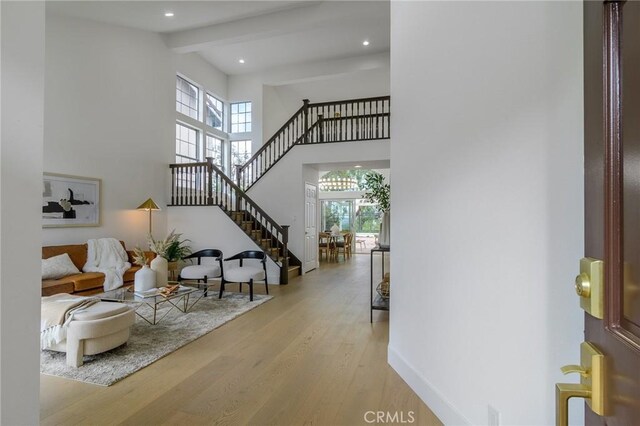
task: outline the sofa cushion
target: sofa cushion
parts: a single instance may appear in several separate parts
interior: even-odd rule
[[[104,281],[104,274],[96,272],[89,272],[75,275],[67,278],[73,279],[74,287],[74,292],[77,292],[97,288],[102,288]]]
[[[64,293],[73,293],[74,289],[74,285],[73,281],[68,279],[70,277],[65,277],[58,280],[42,280],[42,296],[50,296],[55,294]]]
[[[41,264],[42,279],[48,280],[49,279],[58,279],[63,277],[80,273],[80,271],[74,264],[67,253],[62,254],[45,259],[42,259]]]

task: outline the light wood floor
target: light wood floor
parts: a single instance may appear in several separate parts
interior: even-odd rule
[[[417,425],[441,425],[439,421],[386,362],[388,335],[388,313],[375,311],[373,324],[369,324],[369,255],[355,255],[351,260],[337,264],[323,264],[321,268],[295,279],[287,286],[271,286],[272,300],[206,335],[110,387],[97,386],[41,375],[41,421],[43,425],[110,424],[148,425],[177,424],[185,425],[214,424],[243,425],[366,425],[364,415],[368,411],[402,412],[405,420],[411,410]]]

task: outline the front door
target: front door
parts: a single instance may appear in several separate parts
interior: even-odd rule
[[[305,233],[304,266],[303,270],[306,272],[317,267],[318,265],[317,214],[317,186],[309,183],[305,183]]]
[[[604,416],[597,415],[585,405],[586,425],[640,425],[640,2],[585,1],[584,5],[585,197],[585,256],[604,260],[604,306],[602,320],[585,313],[585,341],[590,342],[604,354]]]

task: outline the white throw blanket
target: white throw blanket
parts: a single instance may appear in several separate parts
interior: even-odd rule
[[[131,268],[131,264],[127,262],[128,258],[127,254],[122,245],[117,239],[111,238],[102,238],[100,239],[92,239],[88,240],[88,249],[87,262],[83,268],[83,272],[99,272],[105,274],[104,287],[104,291],[113,290],[123,285],[123,276],[127,269]]]
[[[67,331],[69,324],[74,318],[75,313],[83,311],[100,300],[99,299],[69,295],[70,294],[59,294],[42,298],[41,305],[41,349],[48,349],[65,340],[67,336]]]

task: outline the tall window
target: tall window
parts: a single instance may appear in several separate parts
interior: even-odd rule
[[[237,140],[235,141],[231,141],[231,166],[240,165],[244,164],[250,158],[252,154],[251,149],[251,140]]]
[[[214,128],[223,131],[224,115],[224,106],[223,102],[212,95],[206,92],[206,103],[205,107],[206,115],[206,124]]]
[[[180,163],[195,162],[199,161],[198,156],[198,131],[190,127],[188,127],[179,123],[176,123],[176,163]]]
[[[208,134],[206,136],[205,157],[213,157],[213,163],[220,168],[223,168],[223,140]]]
[[[205,87],[196,82],[190,81],[180,76],[176,76],[176,163],[205,162],[207,157],[212,157],[215,164],[223,170],[228,169],[228,135],[225,131],[227,126],[225,122],[225,105],[223,101],[214,95]]]
[[[176,85],[176,111],[186,115],[196,120],[199,120],[199,89],[197,87],[181,77],[177,76]]]
[[[238,103],[231,103],[231,133],[251,132],[251,102],[242,102]]]

